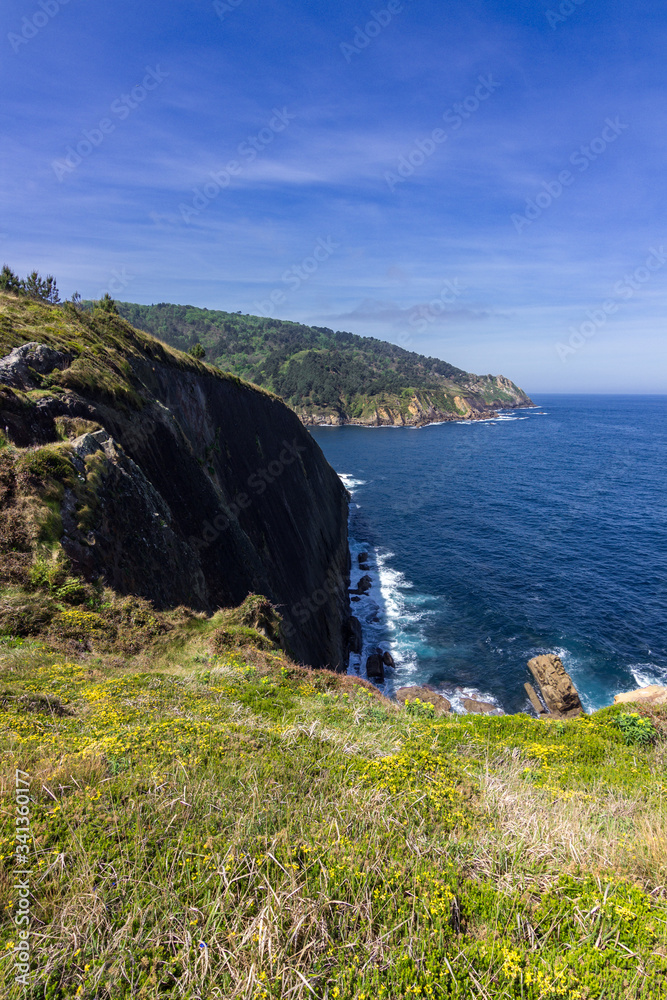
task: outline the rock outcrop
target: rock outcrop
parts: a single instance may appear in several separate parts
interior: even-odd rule
[[[528,663],[528,667],[538,685],[548,713],[559,718],[566,718],[575,716],[581,713],[583,709],[578,693],[571,679],[565,670],[559,657],[554,654],[547,654],[534,657]],[[528,692],[531,701],[535,705],[530,690]],[[537,697],[536,692],[531,687],[533,694]]]
[[[614,704],[640,703],[656,706],[663,705],[667,705],[667,687],[656,685],[649,686],[618,694],[614,698]]]
[[[524,687],[532,706],[538,716],[539,717],[548,715],[549,713],[545,706],[540,699],[535,689],[531,683],[525,682]]]
[[[34,342],[29,342],[13,349],[7,356],[0,359],[0,383],[24,389],[33,389],[38,387],[41,381],[38,376],[50,374],[56,369],[64,370],[71,364],[72,356],[55,350],[45,345]]]
[[[62,502],[63,545],[77,574],[103,581],[120,593],[149,598],[159,609],[182,604],[207,613],[240,604],[249,593],[263,594],[275,605],[283,619],[286,647],[298,662],[341,670],[346,667],[345,623],[348,617],[349,555],[347,541],[348,496],[340,480],[296,415],[275,396],[160,344],[116,316],[91,316],[72,309],[40,306],[0,294],[2,317],[0,375],[0,424],[9,440],[20,448],[54,447],[73,473]],[[84,434],[63,443],[62,427],[101,427],[101,433]],[[43,327],[45,344],[34,343],[34,330]]]
[[[354,616],[349,616],[346,627],[346,635],[348,652],[352,654],[361,654],[363,645],[362,628],[360,621]]]
[[[375,680],[383,684],[385,678],[384,673],[384,666],[382,658],[376,652],[367,658],[366,667],[366,673],[369,680]]]
[[[473,714],[502,714],[502,711],[494,704],[476,699],[466,698],[463,701],[463,706],[466,712]]]
[[[401,704],[407,704],[418,700],[422,703],[428,703],[433,705],[435,709],[435,715],[438,716],[451,712],[451,704],[448,699],[431,688],[427,686],[408,686],[396,690],[396,699]]]
[[[384,651],[383,656],[383,661],[384,665],[390,668],[395,669],[395,662],[393,657],[389,651]]]

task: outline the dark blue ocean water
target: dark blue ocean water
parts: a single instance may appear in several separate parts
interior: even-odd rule
[[[353,605],[364,626],[365,654],[378,644],[392,651],[398,669],[387,678],[387,691],[406,683],[428,683],[460,700],[460,688],[493,697],[507,712],[525,709],[526,660],[540,652],[558,652],[589,710],[611,703],[614,694],[643,684],[667,682],[667,397],[589,396],[539,396],[537,409],[515,411],[488,422],[451,423],[416,429],[342,427],[314,429],[313,435],[354,496],[350,523],[354,586],[361,573],[356,571],[358,552],[370,552],[373,587],[369,597]],[[365,656],[354,667],[364,670]]]

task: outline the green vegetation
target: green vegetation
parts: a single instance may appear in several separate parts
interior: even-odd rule
[[[0,290],[0,357],[4,357],[14,348],[31,341],[36,341],[63,353],[69,361],[68,367],[55,369],[49,375],[41,376],[35,371],[33,377],[41,389],[23,393],[16,390],[0,390],[12,393],[15,404],[19,401],[28,408],[34,408],[44,396],[72,390],[131,409],[142,409],[141,379],[136,369],[143,363],[153,365],[157,361],[178,368],[202,372],[201,361],[171,348],[147,334],[135,329],[118,315],[117,304],[108,295],[92,310],[82,309],[72,300],[57,305]],[[236,378],[217,371],[218,378]]]
[[[50,275],[43,279],[35,269],[22,280],[5,264],[0,272],[0,291],[6,292],[30,298],[39,301],[56,305],[60,300],[55,278]]]
[[[499,385],[492,376],[475,377],[437,358],[426,357],[377,339],[261,317],[161,303],[153,306],[118,303],[119,313],[133,325],[147,331],[172,346],[201,358],[204,352],[212,363],[276,393],[298,412],[307,417],[328,416],[374,422],[379,411],[390,411],[395,422],[410,422],[431,409],[442,415],[462,416],[469,410],[463,398],[470,398],[482,407],[511,405],[529,400],[514,385]]]
[[[432,705],[414,701],[405,708],[386,700],[366,681],[295,666],[281,647],[281,621],[268,600],[256,594],[209,617],[185,607],[160,612],[150,602],[77,577],[60,543],[66,518],[84,528],[94,520],[100,452],[87,456],[85,477],[73,460],[72,438],[99,428],[92,419],[58,416],[51,443],[22,448],[0,435],[0,996],[18,1000],[235,1000],[412,1000],[416,998],[667,1000],[667,709],[623,705],[561,723],[518,716],[435,716]],[[41,399],[85,387],[94,398],[135,413],[143,407],[156,362],[221,379],[232,378],[133,329],[108,303],[86,313],[74,302],[55,306],[6,289],[0,296],[0,353],[34,340],[61,351],[67,363],[48,374],[30,373],[37,390],[0,389],[6,413],[37,416]],[[26,989],[15,983],[17,879],[26,866],[30,869],[31,977]],[[17,835],[16,769],[28,773],[30,833]]]
[[[657,737],[657,731],[648,718],[641,717],[637,712],[632,713],[622,713],[617,716],[615,720],[615,724],[622,733],[628,745],[638,744],[645,745],[653,743]]]
[[[564,723],[542,722],[524,716],[428,718],[388,702],[363,681],[297,667],[259,631],[275,625],[274,612],[258,597],[242,606],[207,621],[203,615],[152,636],[132,658],[73,645],[65,658],[41,638],[0,640],[0,775],[3,797],[0,849],[0,988],[3,996],[74,1000],[222,997],[358,1000],[430,998],[664,998],[667,969],[667,830],[665,767],[667,712],[640,708],[636,716],[654,727],[654,743],[627,745],[616,708]],[[30,773],[32,985],[24,994],[12,982],[16,929],[12,921],[16,862],[13,805],[15,768]],[[240,644],[215,653],[216,633],[222,628],[245,630]],[[80,613],[78,635],[102,632],[95,613]],[[253,628],[260,644],[246,643]]]

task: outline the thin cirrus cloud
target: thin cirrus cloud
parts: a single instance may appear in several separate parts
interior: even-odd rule
[[[614,0],[603,10],[587,1],[554,28],[546,16],[551,5],[487,0],[445,7],[436,0],[409,1],[363,49],[345,50],[371,17],[371,5],[345,0],[333,7],[318,0],[245,0],[222,20],[209,0],[167,0],[158,8],[121,0],[110,9],[73,0],[15,54],[8,43],[2,64],[4,157],[0,194],[0,246],[7,262],[22,272],[35,266],[58,275],[62,292],[96,295],[115,268],[129,277],[123,298],[145,302],[169,300],[250,313],[277,288],[289,293],[277,315],[384,337],[473,370],[501,370],[530,390],[659,391],[667,375],[667,359],[655,349],[667,309],[667,265],[659,267],[580,349],[563,361],[557,349],[614,291],[615,284],[640,267],[652,247],[667,246],[667,213],[661,193],[666,159],[662,70],[667,14],[658,0],[640,0],[632,10]],[[53,166],[106,116],[115,129],[59,179]],[[337,247],[299,289],[286,288],[284,275],[308,256],[320,238]],[[122,118],[111,110],[115,101],[134,90],[148,67],[159,66],[165,79]],[[2,13],[5,39],[30,12],[20,0],[7,0]],[[597,148],[608,118],[625,126],[581,169],[581,148]],[[447,281],[464,290],[452,301],[436,307]],[[276,110],[290,114],[286,128],[266,134]],[[231,160],[240,166],[216,192],[210,175],[223,176]],[[481,79],[492,80],[491,94],[476,103],[474,95]],[[252,158],[238,150],[250,140],[260,144]],[[427,312],[426,324],[409,323],[412,315]],[[565,169],[573,179],[558,189]],[[436,128],[447,138],[434,142]]]

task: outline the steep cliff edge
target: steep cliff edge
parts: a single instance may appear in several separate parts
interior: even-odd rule
[[[344,662],[343,624],[347,613],[347,493],[298,418],[275,396],[160,344],[113,314],[85,314],[70,306],[47,306],[2,294],[0,301],[0,424],[3,429],[3,490],[0,501],[6,510],[24,503],[19,542],[8,527],[2,537],[2,582],[9,585],[32,573],[37,560],[49,559],[61,547],[75,572],[89,581],[99,577],[118,592],[148,598],[160,609],[180,604],[205,612],[241,603],[249,592],[265,594],[279,609],[289,650],[302,663],[340,669]],[[31,520],[31,489],[45,505]]]

